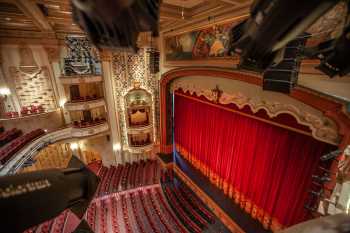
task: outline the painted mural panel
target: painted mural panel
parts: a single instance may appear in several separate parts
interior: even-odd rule
[[[166,61],[179,61],[208,59],[227,58],[232,57],[231,53],[229,50],[229,42],[230,32],[232,28],[237,23],[227,23],[229,24],[216,25],[212,27],[207,28],[178,35],[166,37],[165,39]]]

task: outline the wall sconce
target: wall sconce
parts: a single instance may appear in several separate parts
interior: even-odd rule
[[[67,101],[66,99],[61,99],[59,102],[59,106],[62,108],[64,108],[64,106]]]
[[[70,145],[70,149],[73,150],[77,150],[79,147],[78,143],[71,143]]]
[[[113,145],[113,151],[116,151],[114,152],[119,151],[121,150],[121,144],[119,143],[117,143]]]
[[[4,87],[0,88],[0,96],[4,97],[6,99],[8,95],[12,94],[11,93],[10,89],[7,87]]]

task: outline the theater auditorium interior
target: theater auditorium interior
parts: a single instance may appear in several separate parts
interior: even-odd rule
[[[350,0],[58,0],[0,0],[0,233],[263,233],[350,233]]]

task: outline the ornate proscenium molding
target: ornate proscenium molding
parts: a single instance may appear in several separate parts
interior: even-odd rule
[[[172,112],[171,108],[172,102],[170,90],[171,83],[180,78],[191,77],[197,78],[204,77],[210,77],[211,80],[221,79],[228,80],[233,80],[255,86],[262,89],[262,77],[246,72],[241,72],[230,69],[226,69],[214,67],[186,67],[171,70],[163,74],[160,83],[160,128],[161,132],[160,137],[160,151],[163,153],[171,153],[173,148],[172,141]],[[338,100],[315,91],[298,86],[288,95],[281,95],[285,97],[289,97],[294,101],[298,101],[309,108],[312,108],[336,124],[338,129],[337,133],[339,136],[340,141],[339,148],[344,149],[350,142],[350,118],[348,113],[344,111],[344,103]],[[321,124],[328,125],[328,123],[321,121],[317,123],[317,121],[313,121],[316,125]],[[303,118],[310,119],[307,115]],[[322,130],[317,131],[322,133]]]
[[[213,98],[214,96],[214,101],[212,102],[216,103],[219,103],[221,97],[223,92],[220,88],[219,90],[219,86],[217,84],[215,88],[211,90],[212,92]]]
[[[236,105],[239,109],[243,109],[245,106],[249,106],[251,110],[254,114],[263,108],[271,119],[283,113],[292,115],[296,119],[299,124],[309,127],[312,132],[312,136],[317,139],[331,144],[338,145],[340,138],[337,125],[327,117],[323,116],[319,116],[308,112],[294,105],[275,101],[267,101],[266,99],[249,97],[240,92],[234,93],[228,93],[221,91],[217,85],[215,89],[204,89],[193,84],[186,84],[186,82],[176,82],[176,81],[171,84],[170,91],[172,92],[180,90],[184,92],[189,92],[191,95],[202,96],[213,103],[225,105],[232,104]]]

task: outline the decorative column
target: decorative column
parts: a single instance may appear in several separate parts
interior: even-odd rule
[[[103,80],[105,92],[105,99],[107,107],[108,118],[110,130],[111,131],[110,138],[112,143],[113,151],[114,161],[118,164],[124,163],[123,151],[120,132],[119,123],[119,118],[117,112],[117,108],[115,100],[114,89],[115,91],[112,70],[112,52],[104,50],[100,52],[100,57],[102,65]]]
[[[64,107],[65,102],[67,101],[67,97],[63,86],[60,80],[61,75],[60,60],[60,47],[58,46],[47,46],[43,47],[45,48],[47,55],[53,71],[54,82],[53,83],[56,90],[57,96],[58,99],[56,100],[63,116],[64,122],[66,125],[71,123],[71,121],[69,113]]]

